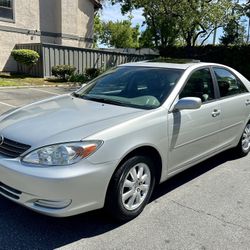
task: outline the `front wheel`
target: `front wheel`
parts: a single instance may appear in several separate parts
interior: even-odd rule
[[[111,215],[116,219],[120,221],[128,221],[134,218],[140,214],[143,210],[149,200],[155,185],[155,176],[154,167],[152,161],[148,157],[142,156],[134,156],[123,163],[117,170],[112,178],[108,191],[106,201],[106,208]]]
[[[249,153],[250,149],[250,123],[248,123],[244,129],[244,130],[239,143],[236,148],[236,150],[239,156],[245,156]]]

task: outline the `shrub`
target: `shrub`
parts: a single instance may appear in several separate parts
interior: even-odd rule
[[[36,51],[27,49],[16,49],[11,52],[11,54],[16,61],[21,64],[28,66],[32,66],[36,64],[40,57],[38,53]]]
[[[88,81],[88,77],[84,74],[74,73],[76,74],[72,74],[69,78],[68,81],[71,82],[80,83],[84,83]]]
[[[88,68],[85,70],[85,74],[89,80],[90,80],[96,77],[101,74],[101,70],[96,68]]]
[[[52,75],[64,80],[68,80],[66,79],[70,77],[68,76],[70,76],[75,72],[76,68],[73,66],[69,65],[56,65],[58,66],[53,66],[52,69]]]

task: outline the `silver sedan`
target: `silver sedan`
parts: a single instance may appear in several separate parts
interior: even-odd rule
[[[163,182],[172,176],[226,149],[235,148],[235,152],[241,156],[247,155],[250,149],[250,82],[236,71],[226,66],[209,63],[170,63],[143,62],[122,65],[105,73],[74,93],[45,100],[0,115],[0,194],[18,203],[43,214],[60,217],[73,215],[104,207],[117,219],[125,221],[132,219],[141,213],[148,202],[156,184]]]

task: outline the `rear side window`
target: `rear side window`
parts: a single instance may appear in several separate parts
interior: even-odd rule
[[[217,80],[220,92],[220,96],[223,97],[235,95],[244,93],[248,92],[248,91],[242,82],[234,75],[229,71],[225,69],[221,68],[214,68],[214,72]]]
[[[202,101],[203,103],[214,99],[214,90],[212,77],[208,68],[204,68],[196,71],[193,73],[191,75],[184,88],[180,94],[179,98],[188,97],[199,97]]]

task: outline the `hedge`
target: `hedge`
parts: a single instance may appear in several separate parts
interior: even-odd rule
[[[15,60],[19,63],[27,66],[31,66],[35,65],[38,61],[40,57],[38,53],[36,51],[27,49],[14,49],[16,50],[12,50],[11,54]]]
[[[160,54],[162,57],[179,58],[187,58],[199,60],[203,62],[211,62],[224,64],[229,66],[237,70],[247,78],[250,80],[250,45],[236,46],[218,46],[208,45],[206,46],[199,46],[190,48],[184,47],[169,47],[160,49]]]

